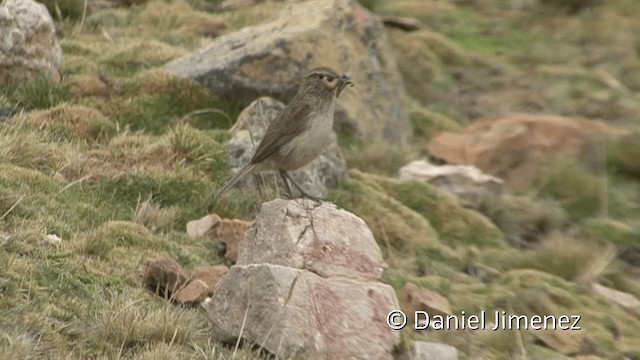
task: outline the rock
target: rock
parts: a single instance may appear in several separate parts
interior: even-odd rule
[[[393,16],[383,16],[382,20],[385,26],[390,27],[398,28],[405,31],[412,31],[424,29],[426,28],[424,24],[418,20],[414,18]]]
[[[401,180],[420,180],[431,184],[435,186],[439,189],[456,197],[463,205],[471,207],[478,208],[485,200],[490,199],[495,200],[501,197],[504,183],[501,179],[483,173],[477,168],[473,166],[463,165],[450,165],[436,166],[424,160],[416,160],[402,167],[399,171],[399,176]]]
[[[458,360],[458,353],[455,347],[448,345],[439,343],[415,341],[401,359],[407,360]]]
[[[205,282],[201,280],[195,279],[190,282],[185,286],[181,288],[177,291],[173,297],[174,300],[185,305],[196,305],[204,301],[207,297],[210,292],[210,288],[208,286]]]
[[[0,240],[3,242],[8,241],[14,235],[10,232],[6,231],[0,231]]]
[[[263,97],[251,103],[239,116],[236,124],[231,131],[233,135],[226,148],[230,158],[231,172],[235,174],[248,164],[269,125],[283,110],[285,105],[271,98]],[[336,184],[346,173],[346,164],[339,147],[334,133],[332,141],[319,157],[301,169],[291,173],[294,180],[308,192],[313,195],[321,197],[326,196],[327,188]],[[246,179],[241,182],[240,186],[258,188],[258,184],[274,189],[277,185],[282,186],[282,182],[278,174],[260,173]]]
[[[189,276],[176,261],[172,259],[164,257],[159,257],[154,259],[150,260],[144,271],[143,280],[146,286],[154,290],[158,294],[168,297],[172,293],[183,286],[186,282]]]
[[[4,121],[15,115],[21,111],[18,107],[14,107],[12,108],[0,108],[0,122]]]
[[[62,50],[56,38],[56,32],[53,20],[44,4],[31,0],[4,0],[0,6],[0,62],[0,83],[5,83],[12,80],[25,80],[33,78],[40,74],[51,76],[53,80],[59,81],[62,62]]]
[[[380,278],[386,265],[383,260],[380,251],[370,230],[361,219],[344,210],[338,210],[335,205],[327,203],[318,204],[310,200],[289,201],[280,199],[262,205],[261,214],[255,220],[251,229],[241,243],[237,265],[247,265],[255,263],[267,263],[308,270],[324,277],[340,276],[364,280],[376,280]]]
[[[189,237],[193,238],[197,237],[202,236],[209,230],[221,221],[221,218],[216,214],[209,214],[199,219],[188,222],[186,226],[187,228],[187,233]]]
[[[207,286],[207,295],[213,295],[217,285],[223,277],[227,274],[230,269],[223,265],[218,265],[216,266],[204,266],[194,269],[193,273],[191,277],[192,281],[198,280],[204,282]]]
[[[59,236],[55,234],[47,234],[46,237],[47,242],[52,245],[58,246],[62,244],[62,240],[64,240]]]
[[[204,83],[215,94],[245,105],[261,96],[270,96],[287,103],[295,93],[304,73],[315,66],[329,66],[341,72],[347,72],[357,86],[351,91],[345,91],[337,101],[335,129],[361,134],[368,138],[383,138],[399,145],[405,144],[411,134],[411,126],[404,106],[405,102],[402,83],[381,20],[353,0],[313,0],[290,3],[274,18],[268,22],[219,37],[210,45],[192,54],[169,63],[165,68],[170,73]]]
[[[238,249],[240,241],[245,237],[246,233],[251,227],[251,223],[243,220],[235,219],[227,219],[225,218],[220,221],[207,232],[206,236],[211,239],[219,242],[224,245],[223,247],[221,256],[233,263],[236,263],[238,258]]]
[[[429,316],[438,315],[444,316],[453,314],[450,304],[448,299],[435,292],[418,286],[412,283],[408,282],[403,289],[405,296],[402,304],[402,308],[409,318],[413,318],[414,311],[423,311],[428,312]]]
[[[359,218],[330,204],[317,204],[308,200],[276,200],[264,205],[247,236],[240,244],[240,254],[238,262],[220,282],[213,297],[205,304],[213,329],[213,339],[224,342],[235,343],[239,337],[283,358],[334,359],[350,358],[359,359],[392,359],[391,353],[400,340],[398,332],[390,329],[386,324],[386,316],[392,309],[398,309],[397,299],[391,287],[378,281],[385,265],[380,254],[380,250],[367,227]]]
[[[432,139],[428,146],[431,155],[450,164],[471,164],[490,174],[504,179],[510,189],[523,189],[528,186],[536,171],[548,156],[557,154],[580,155],[588,141],[598,136],[607,135],[623,135],[627,131],[607,125],[602,122],[593,120],[577,120],[566,117],[522,114],[503,118],[477,120],[459,132],[444,132]]]
[[[592,291],[598,295],[603,297],[612,302],[617,304],[624,309],[636,317],[640,317],[640,301],[638,298],[631,294],[623,292],[613,289],[594,283],[592,286]]]
[[[392,330],[386,325],[386,315],[398,306],[391,286],[377,282],[363,282],[347,278],[324,278],[309,271],[272,264],[234,265],[227,276],[223,279],[208,306],[209,317],[213,325],[213,335],[217,341],[234,342],[241,333],[242,338],[262,346],[267,350],[284,358],[332,359],[355,358],[391,358],[392,347],[399,342],[399,333]],[[246,314],[246,320],[242,335],[241,328]]]

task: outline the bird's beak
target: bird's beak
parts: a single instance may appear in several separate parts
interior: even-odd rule
[[[337,86],[336,98],[338,98],[341,93],[346,86],[350,84],[353,88],[354,84],[350,78],[350,77],[345,74],[343,74],[338,78],[339,82],[338,87]]]

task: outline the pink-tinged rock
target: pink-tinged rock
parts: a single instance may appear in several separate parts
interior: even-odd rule
[[[224,342],[234,342],[240,336],[282,358],[329,359],[391,359],[394,346],[400,342],[399,332],[390,329],[386,323],[387,313],[399,307],[393,288],[388,285],[373,281],[364,281],[342,277],[324,278],[308,271],[272,264],[235,265],[222,281],[207,307],[215,339]]]
[[[357,279],[375,280],[380,278],[386,266],[378,246],[370,230],[363,220],[344,210],[337,209],[335,205],[325,202],[321,204],[310,200],[301,199],[296,201],[278,200],[263,204],[260,214],[255,220],[251,229],[240,245],[238,264],[243,265],[258,263],[267,263],[308,270],[323,277],[340,276]]]

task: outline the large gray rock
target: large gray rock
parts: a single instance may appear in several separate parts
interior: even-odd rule
[[[4,0],[0,6],[0,83],[12,80],[20,80],[29,79],[39,74],[45,74],[52,77],[56,81],[60,79],[60,70],[62,62],[62,50],[56,38],[56,33],[54,23],[47,9],[43,4],[30,0]]]
[[[502,195],[504,184],[503,180],[493,176],[485,174],[474,166],[466,165],[434,165],[425,160],[418,160],[410,162],[399,170],[399,178],[402,180],[417,180],[429,183],[441,190],[454,196],[464,205],[477,208],[487,199],[497,200]]]
[[[283,110],[285,105],[269,97],[262,97],[252,102],[239,116],[236,124],[231,130],[233,136],[227,145],[226,149],[229,156],[230,171],[235,174],[248,164],[269,125]],[[327,188],[335,185],[346,172],[346,163],[337,142],[335,134],[333,134],[333,140],[318,158],[297,171],[291,173],[293,179],[309,193],[316,196],[322,197],[326,196]],[[239,185],[246,188],[257,188],[260,184],[270,188],[283,185],[278,174],[261,173],[245,178]]]
[[[247,236],[241,243],[238,263],[219,284],[214,295],[206,305],[216,341],[234,343],[240,337],[267,350],[281,358],[329,359],[390,359],[393,348],[400,342],[399,333],[389,328],[386,323],[387,314],[399,306],[394,290],[388,285],[378,281],[385,266],[378,247],[364,222],[352,214],[326,203],[318,204],[308,200],[300,199],[295,201],[277,200],[265,204]]]
[[[336,112],[336,128],[348,132],[359,133],[368,137],[383,138],[402,144],[410,137],[411,127],[404,106],[403,86],[381,20],[366,10],[354,0],[313,0],[287,4],[278,16],[266,23],[219,37],[210,45],[192,54],[169,63],[165,69],[176,75],[198,81],[209,87],[213,93],[241,104],[247,104],[257,98],[266,95],[287,102],[293,97],[305,72],[316,66],[329,66],[340,72],[347,72],[354,81],[356,87],[343,93],[337,103]]]

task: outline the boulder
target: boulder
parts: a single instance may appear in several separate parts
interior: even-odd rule
[[[231,130],[233,135],[226,147],[229,157],[231,172],[235,174],[248,164],[269,125],[284,109],[285,105],[269,97],[263,97],[252,102],[239,116],[236,124]],[[292,178],[310,194],[321,197],[326,196],[328,187],[335,185],[346,172],[346,162],[337,143],[337,138],[333,133],[332,141],[318,158],[300,169],[291,173]],[[275,189],[277,185],[283,190],[283,185],[279,175],[272,173],[262,172],[249,177],[240,182],[239,186],[256,190],[260,186],[265,186],[269,189]]]
[[[483,173],[475,166],[463,165],[446,165],[440,166],[434,165],[425,160],[417,160],[411,162],[404,166],[399,170],[399,178],[402,180],[417,180],[429,183],[441,190],[454,196],[465,206],[477,208],[487,199],[498,199],[502,194],[504,182],[500,179]]]
[[[0,57],[0,84],[8,81],[25,80],[33,78],[38,75],[43,74],[59,82],[62,62],[62,50],[56,38],[56,32],[53,20],[44,4],[30,0],[5,0],[0,5]]]
[[[346,72],[353,80],[356,87],[344,92],[337,102],[335,128],[347,132],[362,134],[367,137],[384,138],[397,144],[404,144],[411,134],[411,127],[405,108],[403,85],[385,33],[382,21],[364,8],[356,0],[312,0],[287,4],[279,14],[268,22],[219,37],[208,46],[166,65],[165,69],[175,75],[195,80],[210,88],[213,93],[245,106],[260,96],[270,96],[287,103],[294,95],[304,74],[315,66],[329,66],[340,72]]]
[[[486,118],[477,120],[467,127],[457,132],[444,132],[432,139],[427,148],[432,156],[451,164],[466,164],[473,165],[485,172],[504,179],[508,187],[514,189],[522,189],[528,186],[540,165],[552,155],[563,154],[575,156],[581,155],[590,140],[603,135],[614,136],[626,134],[624,130],[610,126],[600,121],[592,120],[579,120],[557,116],[521,114],[502,118],[492,119]]]
[[[337,209],[335,205],[327,203],[318,204],[310,200],[302,199],[297,201],[276,200],[263,205],[260,214],[254,221],[252,228],[240,245],[238,265],[246,265],[256,263],[267,263],[308,270],[324,277],[340,276],[364,280],[378,280],[386,267],[379,248],[370,230],[363,220],[344,210]]]
[[[453,314],[449,300],[441,295],[437,293],[408,282],[404,288],[404,295],[405,295],[402,307],[407,316],[412,319],[415,311],[426,311],[430,316],[437,315],[445,316]]]
[[[291,201],[277,200],[264,204],[247,237],[241,242],[238,262],[220,282],[213,296],[206,306],[213,329],[213,339],[234,344],[239,337],[283,358],[323,359],[327,358],[380,359],[391,359],[393,348],[400,342],[399,333],[390,329],[386,323],[387,314],[399,306],[392,287],[378,281],[385,266],[380,250],[365,223],[354,215],[327,203],[319,204],[309,200],[300,199]]]
[[[456,348],[449,345],[438,343],[417,341],[416,343],[415,341],[401,359],[406,360],[458,360],[458,353]]]

